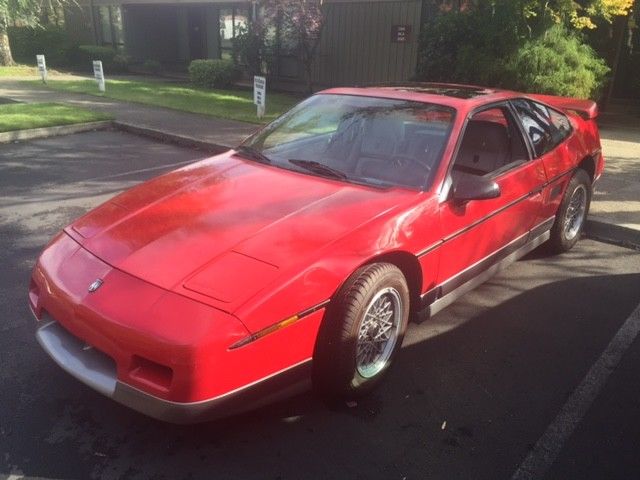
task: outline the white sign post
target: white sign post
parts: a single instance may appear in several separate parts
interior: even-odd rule
[[[98,84],[99,92],[105,92],[105,81],[102,63],[100,60],[94,61],[93,62],[94,77]]]
[[[254,76],[254,104],[257,105],[257,114],[258,118],[262,118],[265,114],[266,96],[266,78],[261,76]]]
[[[40,54],[36,55],[37,65],[38,71],[41,77],[43,83],[46,83],[47,77],[47,69],[46,67],[45,56]]]

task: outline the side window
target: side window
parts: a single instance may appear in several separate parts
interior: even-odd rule
[[[516,162],[528,160],[528,153],[522,137],[506,107],[497,107],[475,113],[467,123],[459,149],[452,168],[452,176],[454,181],[469,175],[482,176],[492,174],[498,171],[507,169]]]
[[[571,132],[571,127],[568,118],[564,115],[539,103],[527,100],[515,100],[513,104],[525,130],[533,145],[536,156],[541,156],[557,147]]]

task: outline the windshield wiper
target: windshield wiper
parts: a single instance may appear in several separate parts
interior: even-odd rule
[[[346,174],[341,171],[316,161],[311,160],[293,159],[289,159],[288,161],[293,164],[307,170],[318,174],[323,176],[342,180],[346,180],[348,178]]]
[[[246,157],[257,162],[267,164],[271,164],[271,159],[256,149],[255,148],[243,145],[241,145],[236,148],[236,151],[240,152]]]

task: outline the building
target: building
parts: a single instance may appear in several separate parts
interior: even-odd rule
[[[96,44],[123,47],[134,61],[157,60],[167,68],[184,69],[191,60],[203,58],[226,58],[231,56],[233,39],[237,32],[260,14],[255,2],[243,0],[233,2],[218,0],[90,0],[84,9]],[[326,20],[314,67],[314,83],[319,86],[347,85],[408,80],[413,76],[416,66],[419,34],[423,13],[423,0],[324,0]],[[303,82],[303,69],[297,60],[293,47],[283,37],[277,57],[272,63],[269,74],[274,80],[282,82]]]

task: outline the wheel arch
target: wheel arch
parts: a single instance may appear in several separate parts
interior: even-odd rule
[[[596,163],[595,159],[593,155],[588,155],[582,159],[578,165],[578,168],[584,170],[588,175],[593,184],[595,178],[596,172]]]
[[[362,266],[375,263],[389,263],[395,265],[403,274],[407,282],[410,294],[410,313],[412,316],[419,310],[420,304],[420,295],[423,282],[422,268],[418,259],[416,256],[406,251],[399,250],[397,251],[386,252],[373,257],[366,261]]]

